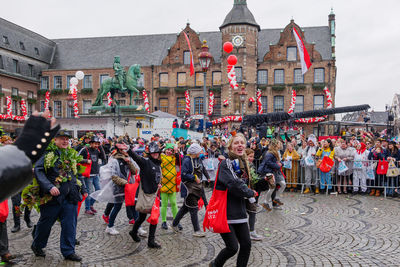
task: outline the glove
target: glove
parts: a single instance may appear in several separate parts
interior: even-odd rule
[[[37,161],[44,153],[46,149],[50,142],[60,129],[60,125],[58,125],[51,130],[51,122],[45,118],[40,116],[31,116],[26,122],[22,131],[14,143],[20,150],[24,151],[26,155],[33,163]]]

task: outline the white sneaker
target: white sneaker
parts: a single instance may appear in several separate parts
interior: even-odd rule
[[[113,227],[107,227],[105,231],[107,233],[111,235],[117,235],[120,233]]]
[[[147,231],[143,230],[142,226],[141,228],[140,226],[138,230],[138,235],[144,237],[148,236],[147,235]]]
[[[251,233],[250,231],[250,236],[251,240],[257,241],[261,241],[262,240],[262,236],[257,234],[256,231],[252,231]]]
[[[204,232],[200,231],[197,231],[193,233],[193,236],[196,237],[205,237],[206,236]]]

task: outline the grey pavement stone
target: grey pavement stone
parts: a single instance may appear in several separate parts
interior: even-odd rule
[[[296,193],[285,193],[282,198],[284,203],[281,210],[274,210],[270,212],[261,212],[257,214],[256,231],[265,238],[258,242],[253,242],[249,266],[397,266],[400,261],[399,249],[400,245],[400,224],[399,199],[385,199],[366,196],[304,195]],[[35,257],[30,249],[32,239],[30,230],[23,224],[20,232],[13,234],[9,232],[10,252],[23,255],[17,261],[17,266],[174,266],[207,266],[225,245],[219,235],[208,232],[205,238],[192,238],[193,231],[189,214],[182,221],[184,232],[176,234],[171,229],[164,230],[159,226],[156,233],[156,238],[162,245],[161,251],[147,248],[147,239],[143,238],[140,243],[133,242],[128,234],[131,228],[123,208],[116,219],[116,227],[121,235],[111,236],[104,232],[106,226],[100,216],[105,207],[105,203],[95,203],[99,215],[88,217],[82,210],[78,220],[77,237],[82,244],[76,247],[76,252],[84,258],[82,264],[64,261],[59,249],[59,239],[60,227],[58,223],[54,225],[46,250],[47,255],[45,259]],[[226,266],[235,266],[236,256],[227,262]],[[33,212],[32,219],[35,223],[38,219],[38,214]],[[198,213],[201,222],[204,215],[204,209]],[[9,229],[13,225],[11,216],[8,221]],[[168,216],[170,225],[172,216],[169,210]],[[148,230],[148,223],[144,222],[144,229]],[[179,198],[178,205],[183,203]]]

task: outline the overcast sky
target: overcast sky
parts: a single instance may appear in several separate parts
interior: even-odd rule
[[[292,17],[300,27],[328,25],[328,15],[332,6],[336,15],[336,41],[337,85],[336,106],[340,106],[369,103],[375,110],[384,110],[385,103],[391,103],[394,93],[400,93],[399,81],[400,77],[400,0],[304,0],[300,1],[288,0],[248,0],[248,6],[261,28],[284,28]],[[170,33],[177,33],[185,27],[187,21],[191,22],[191,27],[197,31],[217,31],[233,5],[234,0],[204,0],[200,1],[186,0],[59,0],[8,0],[2,2],[0,13],[1,17],[51,39],[60,38]]]

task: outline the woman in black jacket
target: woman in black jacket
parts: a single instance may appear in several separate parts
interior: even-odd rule
[[[140,185],[142,189],[145,194],[155,194],[161,186],[161,162],[160,155],[161,151],[158,145],[154,142],[149,144],[149,157],[145,158],[138,155],[129,148],[128,155],[137,163],[140,169]],[[132,230],[129,233],[132,238],[136,242],[140,242],[140,238],[138,235],[138,230],[141,225],[145,220],[148,214],[145,213],[139,212],[139,218],[136,220]],[[153,248],[161,248],[161,245],[155,242],[155,234],[157,225],[150,224],[149,228],[148,247]]]
[[[226,246],[210,264],[210,266],[223,266],[225,262],[239,251],[236,265],[239,267],[247,265],[251,249],[251,243],[246,208],[246,199],[250,199],[255,201],[256,192],[249,188],[244,181],[249,179],[249,168],[247,163],[245,151],[246,147],[246,138],[241,134],[236,134],[228,141],[228,158],[222,161],[220,165],[216,185],[216,190],[227,190],[227,219],[230,232],[220,234]],[[238,246],[240,243],[240,251]]]

